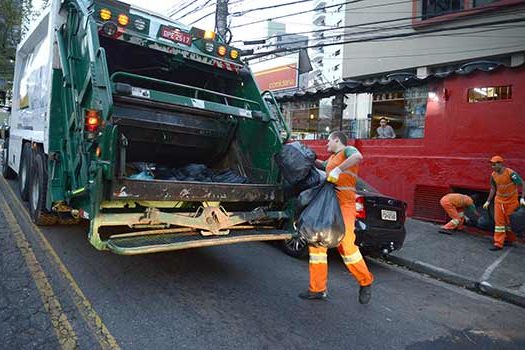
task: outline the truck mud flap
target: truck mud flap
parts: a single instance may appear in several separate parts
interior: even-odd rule
[[[261,184],[237,184],[215,183],[191,182],[160,180],[134,180],[125,179],[114,181],[111,193],[111,200],[137,200],[160,201],[209,201],[242,202],[283,202],[283,192],[280,186]]]
[[[172,251],[185,249],[247,242],[258,241],[283,240],[289,239],[293,236],[289,231],[283,230],[232,230],[228,235],[222,236],[202,236],[198,234],[191,235],[177,234],[170,234],[146,236],[117,238],[119,237],[110,238],[107,242],[107,248],[114,253],[122,255],[136,255],[141,254]]]

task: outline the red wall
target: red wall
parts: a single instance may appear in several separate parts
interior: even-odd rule
[[[352,143],[364,154],[364,160],[360,168],[360,176],[383,193],[403,200],[408,203],[408,215],[412,215],[414,207],[414,194],[416,185],[422,185],[444,187],[457,187],[476,190],[489,190],[489,178],[491,171],[488,161],[491,156],[497,154],[504,157],[508,166],[525,177],[525,68],[500,70],[491,73],[479,72],[463,76],[456,75],[433,86],[439,97],[437,101],[428,100],[424,139],[356,140]],[[468,103],[467,94],[469,88],[512,85],[512,100]],[[305,142],[315,149],[320,158],[327,158],[325,140]],[[444,88],[447,92],[448,100],[444,97]]]

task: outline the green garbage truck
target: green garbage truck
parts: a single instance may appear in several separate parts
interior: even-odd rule
[[[169,18],[113,0],[54,0],[17,48],[11,116],[2,155],[3,177],[17,179],[21,198],[28,201],[31,218],[37,225],[48,225],[71,220],[89,220],[88,240],[96,249],[129,255],[253,241],[284,240],[291,237],[290,216],[279,170],[274,158],[289,136],[289,131],[271,92],[260,93],[249,67],[242,61],[241,52],[214,32],[184,25]]]

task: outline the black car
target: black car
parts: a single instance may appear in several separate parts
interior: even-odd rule
[[[356,203],[356,221],[355,225],[356,243],[360,248],[363,253],[374,255],[385,255],[393,251],[401,248],[404,242],[406,234],[404,223],[405,223],[406,203],[402,201],[381,194],[374,188],[359,178],[356,188],[357,192]],[[297,237],[284,241],[283,248],[287,254],[296,257],[305,257],[308,253],[306,241],[298,236]]]

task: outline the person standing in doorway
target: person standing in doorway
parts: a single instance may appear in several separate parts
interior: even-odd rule
[[[337,248],[347,268],[357,281],[360,286],[358,299],[361,304],[368,304],[371,298],[371,286],[374,279],[367,266],[358,248],[355,244],[355,235],[354,230],[356,211],[355,200],[356,196],[355,189],[357,180],[358,166],[363,157],[355,147],[347,146],[347,136],[342,132],[337,131],[330,134],[328,141],[327,148],[332,154],[328,160],[324,162],[317,160],[315,165],[325,169],[328,175],[326,180],[336,185],[337,195],[345,227],[345,236]],[[310,280],[309,291],[299,294],[300,298],[311,300],[319,299],[324,301],[327,297],[328,264],[327,257],[327,248],[309,246],[309,264]]]
[[[493,246],[490,250],[494,251],[501,250],[504,245],[512,245],[516,239],[515,234],[510,229],[510,215],[521,205],[525,206],[525,201],[524,197],[525,193],[524,188],[523,181],[519,175],[511,169],[504,166],[504,159],[500,156],[495,156],[490,159],[491,166],[493,170],[490,180],[491,189],[487,200],[482,208],[487,209],[494,198],[494,214],[495,228]],[[522,194],[519,200],[518,189],[519,184],[522,186]]]
[[[380,125],[376,130],[377,136],[375,137],[385,139],[389,138],[393,138],[397,137],[393,129],[389,124],[388,126],[388,120],[384,117],[380,119]]]

